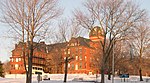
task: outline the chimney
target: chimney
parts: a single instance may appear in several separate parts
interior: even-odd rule
[[[17,44],[15,44],[15,48],[17,48]]]

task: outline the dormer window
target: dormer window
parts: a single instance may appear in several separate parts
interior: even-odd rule
[[[71,46],[74,46],[74,43],[71,43]]]
[[[77,43],[75,43],[75,46],[77,46]]]

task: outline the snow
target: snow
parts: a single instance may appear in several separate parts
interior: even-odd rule
[[[96,80],[96,75],[92,75],[80,74],[68,74],[67,79],[67,83],[93,83],[97,80],[99,82],[100,82],[100,78],[99,76]],[[0,76],[0,83],[25,83],[25,77],[27,77],[23,74],[9,74],[4,76],[6,77],[5,78],[1,78]],[[121,77],[120,79],[117,75],[114,79],[114,83],[146,83],[150,83],[150,77],[145,77],[143,76],[144,81],[140,82],[139,80],[139,76],[131,76],[127,79],[125,81],[127,82],[124,82],[124,79],[121,80]],[[49,80],[43,80],[39,82],[42,83],[63,83],[64,75],[65,74],[45,74],[40,76],[42,76],[42,78],[47,77],[51,79]],[[34,81],[31,83],[38,83],[37,79],[37,75],[33,75],[32,77],[32,81]],[[112,83],[112,81],[111,80],[107,80],[107,74],[105,77],[105,83]]]

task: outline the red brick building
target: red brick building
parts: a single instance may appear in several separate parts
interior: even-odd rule
[[[26,53],[25,55],[27,55],[27,48],[25,43],[19,42],[19,43],[15,45],[15,49],[13,50],[12,51],[12,56],[10,58],[10,62],[11,68],[10,73],[13,74],[24,74],[25,72],[24,64],[23,53],[23,48],[22,48],[24,45]],[[46,51],[45,47],[46,47],[45,43],[43,42],[39,43],[35,43],[36,47],[34,50],[33,57],[33,66],[32,70],[33,68],[33,73],[35,73],[37,71],[42,71],[44,70],[43,68],[45,67],[45,63],[46,53],[47,55]],[[26,63],[28,63],[27,58],[27,56],[26,57]],[[25,66],[28,67],[28,65]]]
[[[83,73],[87,74],[91,73],[95,73],[99,71],[97,67],[92,65],[95,63],[94,59],[93,59],[97,50],[100,46],[100,40],[101,42],[103,38],[102,31],[99,27],[96,27],[90,32],[89,37],[91,39],[82,38],[84,37],[73,38],[68,42],[63,43],[59,43],[50,45],[47,45],[43,42],[39,43],[35,43],[37,44],[35,51],[34,49],[33,64],[33,72],[42,70],[48,73],[64,73],[64,61],[66,56],[68,56],[73,59],[69,62],[68,67],[68,73],[76,74],[77,73]],[[20,74],[25,73],[23,59],[22,53],[22,49],[23,43],[19,42],[20,43],[16,45],[14,50],[12,52],[12,57],[10,57],[11,71],[9,72],[14,73],[18,73]]]
[[[99,27],[94,27],[91,31],[89,35],[89,38],[91,39],[81,38],[83,37],[73,38],[71,39],[68,44],[69,49],[68,50],[68,55],[74,58],[75,59],[68,64],[69,69],[68,73],[83,73],[87,74],[99,72],[99,70],[98,66],[94,66],[95,62],[94,59],[96,55],[97,57],[96,53],[98,48],[100,48],[100,40],[101,42],[103,38],[102,31]],[[65,52],[64,55],[66,54]]]
[[[25,73],[23,60],[22,51],[22,47],[23,43],[19,42],[18,46],[16,43],[15,48],[16,49],[12,50],[12,57],[10,57],[10,62],[11,68],[10,73],[13,74],[19,74],[17,73],[21,74]]]
[[[61,50],[65,51],[63,52],[62,53],[63,56],[65,61],[65,56],[69,56],[69,57],[74,59],[70,61],[68,65],[68,73],[73,74],[80,73],[84,73],[86,74],[94,72],[92,65],[93,61],[92,63],[92,56],[94,56],[93,54],[95,50],[94,48],[90,46],[90,43],[93,42],[89,39],[87,39],[80,37],[76,38],[72,38],[69,42],[67,46],[68,47],[68,51],[66,51],[66,48]],[[63,66],[63,70],[64,72],[64,68]]]

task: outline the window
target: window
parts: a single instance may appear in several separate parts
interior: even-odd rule
[[[70,68],[70,63],[68,63],[68,68]]]
[[[84,51],[85,53],[87,49],[85,47]]]
[[[15,57],[13,61],[14,61],[15,63],[16,59]]]
[[[42,59],[40,59],[39,58],[40,62],[39,64],[42,64]]]
[[[71,46],[74,46],[74,43],[71,43]]]
[[[77,43],[75,43],[75,46],[77,46]]]
[[[96,60],[99,61],[98,57]]]
[[[11,65],[12,69],[14,69],[14,65]]]
[[[19,71],[21,69],[21,65],[19,65],[18,67]]]
[[[39,55],[39,57],[42,57],[42,55]]]
[[[19,61],[21,61],[21,58],[19,58]]]
[[[11,61],[12,59],[12,63],[14,61],[12,57]]]
[[[41,64],[44,64],[44,62],[45,61],[41,60]]]
[[[87,58],[85,55],[85,60],[86,62]]]
[[[72,64],[71,67],[72,70],[74,70],[74,64]]]
[[[76,60],[78,60],[78,56],[76,56]]]
[[[75,69],[76,70],[78,70],[78,64],[76,64]]]
[[[80,62],[79,65],[79,69],[82,69],[82,62]]]
[[[64,54],[66,54],[66,49],[64,49]]]
[[[15,69],[18,70],[19,66],[18,64],[15,64]]]
[[[50,52],[48,51],[48,47],[46,47],[46,53]]]
[[[18,58],[16,58],[16,62],[18,62]]]
[[[78,48],[76,48],[76,54],[78,52]]]
[[[72,54],[72,57],[75,58],[75,56],[76,55]]]
[[[68,49],[68,54],[70,54],[70,49]]]
[[[79,58],[79,60],[82,60],[82,55],[80,55]]]

